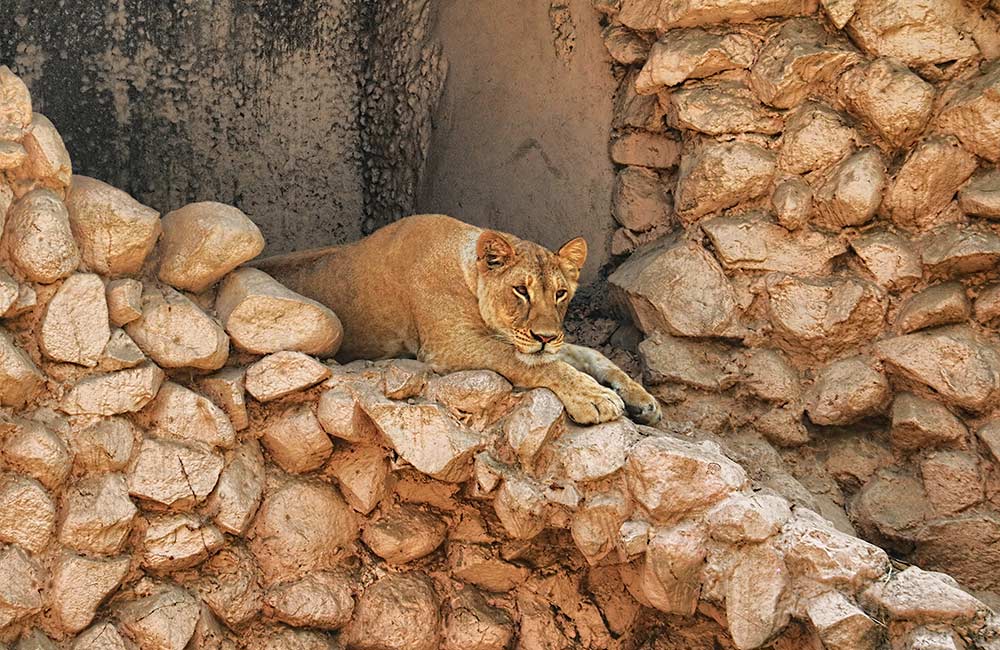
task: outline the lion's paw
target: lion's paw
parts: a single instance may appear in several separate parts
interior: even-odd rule
[[[597,424],[621,418],[625,410],[625,404],[616,392],[602,386],[595,381],[591,381],[578,386],[573,386],[560,395],[567,413],[572,420],[580,424]]]
[[[652,395],[639,383],[629,379],[629,381],[617,387],[616,392],[622,398],[629,416],[638,423],[646,425],[653,425],[661,419],[662,414],[658,400]]]

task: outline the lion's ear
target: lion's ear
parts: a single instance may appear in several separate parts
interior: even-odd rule
[[[587,257],[588,250],[586,240],[580,236],[567,242],[558,250],[557,255],[561,258],[567,261],[579,270],[582,269]]]
[[[491,230],[486,230],[480,236],[477,243],[477,261],[487,269],[492,270],[502,268],[512,261],[515,254],[514,249],[502,234]]]

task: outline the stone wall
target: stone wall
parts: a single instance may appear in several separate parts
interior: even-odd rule
[[[997,3],[954,0],[733,0],[729,2],[612,0],[595,2],[620,82],[609,146],[619,170],[611,208],[618,224],[611,250],[623,262],[610,278],[611,288],[639,330],[620,330],[612,342],[633,350],[674,421],[692,421],[755,453],[779,454],[800,485],[787,494],[908,561],[948,572],[995,603],[1000,602],[1000,433],[1000,351],[997,326],[1000,313],[1000,177],[994,168],[1000,154],[1000,23]]]
[[[843,532],[809,508],[787,499],[760,482],[781,472],[763,456],[740,465],[712,434],[688,429],[639,427],[624,419],[586,428],[569,423],[557,398],[549,390],[515,391],[505,379],[485,369],[438,376],[417,360],[333,363],[344,333],[334,312],[279,285],[261,270],[239,267],[264,249],[262,232],[240,209],[215,202],[194,202],[163,215],[108,184],[71,172],[71,159],[53,123],[33,110],[27,88],[7,67],[0,67],[0,502],[0,648],[12,643],[17,650],[234,649],[474,650],[759,648],[997,648],[1000,630],[995,614],[946,575],[898,565],[882,549]]]

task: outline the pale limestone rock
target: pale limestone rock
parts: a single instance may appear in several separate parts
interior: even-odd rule
[[[733,379],[727,370],[728,350],[719,344],[656,333],[639,344],[638,351],[644,367],[644,380],[652,386],[666,383],[681,384],[708,391],[719,391],[732,384]]]
[[[357,516],[334,489],[327,485],[291,480],[284,485],[266,495],[251,532],[250,548],[259,563],[267,585],[300,578],[312,572],[333,569],[344,556],[352,551],[359,529]]]
[[[239,209],[216,202],[207,201],[190,204],[166,214],[162,220],[161,257],[158,274],[160,280],[177,288],[199,293],[218,281],[242,263],[254,258],[263,250],[264,240],[257,226]]]
[[[907,145],[922,132],[930,117],[935,93],[933,87],[895,59],[889,58],[878,58],[855,66],[843,74],[840,80],[840,93],[850,110],[859,116],[871,127],[893,148],[899,148]]]
[[[15,544],[33,553],[40,553],[51,540],[55,526],[56,508],[50,496],[37,481],[11,473],[0,474],[0,542]]]
[[[103,282],[99,276],[91,274],[76,273],[65,279],[46,307],[40,326],[39,337],[39,347],[46,356],[56,361],[68,362],[89,367],[96,365],[110,337],[109,317]]]
[[[306,576],[298,581],[276,585],[267,592],[264,602],[274,618],[292,626],[326,629],[338,629],[350,621],[354,608],[351,585],[343,575],[327,572],[317,572]]]
[[[442,650],[502,650],[507,647],[515,634],[515,627],[510,617],[505,610],[490,606],[480,592],[470,587],[465,587],[453,598],[445,626]]]
[[[960,209],[967,215],[982,217],[995,221],[1000,220],[1000,170],[994,169],[985,169],[973,175],[970,181],[958,191],[958,201]]]
[[[1000,463],[1000,424],[996,421],[990,421],[978,429],[976,433],[979,440],[985,447],[996,461]]]
[[[380,434],[374,424],[361,407],[353,392],[346,387],[340,386],[324,392],[321,396],[317,405],[316,415],[321,425],[328,434],[349,442],[377,442]]]
[[[920,466],[921,477],[929,500],[937,514],[943,516],[953,515],[981,501],[984,496],[978,456],[958,451],[935,451],[923,459]]]
[[[121,628],[125,634],[145,650],[184,650],[194,633],[200,614],[198,600],[187,591],[178,587],[163,584],[157,586],[152,593],[136,600],[125,602],[118,606],[117,613]]]
[[[935,229],[924,239],[923,261],[926,268],[934,277],[949,278],[991,269],[1000,259],[1000,237],[981,224],[950,224]]]
[[[80,634],[73,643],[72,650],[129,650],[125,641],[112,623],[108,622],[96,624]]]
[[[241,368],[225,368],[199,380],[198,385],[201,390],[213,403],[222,408],[228,417],[234,429],[239,431],[244,429],[250,424],[245,402],[245,370]]]
[[[48,284],[67,276],[76,269],[80,261],[80,254],[71,232],[67,210],[60,198],[51,190],[39,189],[27,193],[16,201],[7,212],[6,224],[3,230],[3,244],[16,270],[28,280]]]
[[[109,373],[85,377],[66,393],[61,402],[60,409],[70,415],[92,414],[97,415],[112,415],[140,410],[155,397],[165,376],[162,370],[154,364],[147,362],[132,368]]]
[[[891,412],[892,422],[890,433],[893,446],[905,450],[922,450],[942,445],[961,444],[967,436],[967,429],[960,419],[940,403],[909,393],[899,393],[894,399]]]
[[[19,286],[19,292],[16,300],[6,311],[2,316],[6,318],[13,318],[31,310],[37,305],[37,293],[31,285],[27,283],[21,283]]]
[[[923,627],[916,627],[901,635],[902,639],[897,639],[897,643],[903,643],[898,647],[904,647],[908,650],[964,650],[966,646],[962,639],[957,636],[952,630],[934,629]],[[981,646],[987,648],[991,646]]]
[[[73,460],[72,456],[62,438],[42,423],[18,418],[13,420],[11,429],[0,443],[0,457],[9,470],[34,478],[50,490],[57,490],[69,474]],[[0,434],[5,428],[0,421]]]
[[[824,104],[810,101],[804,103],[791,112],[787,120],[781,148],[778,159],[778,166],[781,170],[796,174],[806,173],[813,170],[829,168],[851,153],[859,137],[855,129],[847,125],[841,114]]]
[[[636,81],[638,74],[638,70],[632,70],[624,75],[618,87],[613,108],[612,129],[639,129],[654,133],[661,133],[665,131],[664,115],[665,111],[656,94],[641,94],[637,92]]]
[[[214,513],[213,520],[222,531],[241,536],[247,532],[259,505],[263,492],[265,473],[264,458],[256,441],[247,441],[229,453],[226,465],[221,473],[215,490],[209,498],[206,504],[209,511]]]
[[[795,401],[800,393],[800,379],[797,371],[780,351],[771,349],[748,350],[743,367],[743,385],[756,397],[765,401],[781,403]]]
[[[830,35],[819,22],[808,18],[787,20],[771,30],[751,69],[750,84],[760,99],[765,103],[780,109],[788,109],[800,103],[819,86],[837,78],[846,68],[862,59],[845,38]]]
[[[660,331],[681,336],[720,336],[733,329],[737,316],[736,294],[718,262],[702,247],[693,243],[679,242],[654,247],[642,253],[634,255],[619,267],[608,279],[613,294],[627,310],[636,326],[647,335]]]
[[[93,620],[100,604],[119,587],[128,572],[130,561],[127,556],[109,559],[92,559],[64,551],[59,557],[53,570],[49,601],[55,618],[61,627],[72,634],[78,633],[87,627]]]
[[[438,402],[447,408],[455,417],[460,418],[470,415],[474,416],[490,413],[507,399],[513,389],[510,382],[497,373],[490,370],[465,370],[429,379],[425,392],[428,398]]]
[[[0,550],[0,574],[5,578],[0,584],[0,629],[5,628],[11,623],[38,613],[44,605],[41,594],[44,584],[44,577],[41,567],[22,550],[16,546],[9,546]]]
[[[898,172],[883,201],[884,208],[897,226],[911,230],[922,231],[944,223],[948,217],[941,214],[951,203],[957,191],[977,168],[977,158],[962,148],[957,138],[946,136],[934,136],[919,143],[909,154]]]
[[[510,412],[503,425],[503,429],[507,442],[515,452],[523,466],[530,466],[538,453],[563,431],[566,425],[563,405],[556,395],[546,388],[537,388],[524,393],[518,406]]]
[[[743,487],[748,479],[741,467],[721,454],[716,446],[707,443],[697,444],[665,436],[644,438],[631,449],[625,468],[625,474],[631,494],[650,514],[656,521],[675,521],[690,513],[706,509]]]
[[[284,626],[279,626],[267,629],[259,635],[251,638],[247,646],[248,650],[343,650],[344,646],[330,634],[318,631],[296,629]]]
[[[896,317],[894,326],[897,331],[904,334],[931,327],[965,321],[970,317],[971,307],[962,284],[955,282],[949,282],[936,285],[917,293],[902,305]]]
[[[830,523],[808,510],[797,508],[792,519],[786,523],[776,544],[784,554],[784,560],[793,577],[800,581],[799,590],[804,595],[817,594],[832,588],[841,588],[852,592],[880,578],[888,572],[890,567],[888,557],[882,549],[858,538],[834,529]]]
[[[72,166],[69,154],[60,135],[50,120],[40,113],[33,113],[29,130],[25,133],[21,143],[27,153],[27,157],[20,167],[14,170],[12,176],[20,182],[29,182],[35,187],[40,186],[55,190],[62,196],[71,182]]]
[[[428,555],[438,548],[444,541],[448,525],[440,518],[411,505],[402,505],[383,513],[366,524],[361,539],[375,554],[394,565],[404,564]]]
[[[26,161],[28,157],[27,151],[22,144],[7,140],[2,140],[0,143],[0,171],[11,171],[23,165]],[[12,198],[13,191],[9,190]]]
[[[197,579],[192,583],[193,588],[211,611],[222,620],[225,625],[234,630],[238,630],[244,627],[262,610],[264,591],[260,584],[260,572],[251,553],[241,546],[232,545],[225,547],[206,561],[199,569]]]
[[[110,337],[101,355],[98,365],[102,370],[115,371],[135,367],[147,360],[145,356],[132,339],[122,328],[111,328]]]
[[[17,281],[4,270],[0,267],[0,317],[8,317],[7,314],[16,304],[20,295],[20,287]],[[0,206],[1,211],[3,206]]]
[[[7,406],[20,407],[37,395],[44,385],[44,377],[25,352],[16,346],[9,334],[0,327],[0,406]]]
[[[873,218],[882,201],[882,192],[886,184],[886,175],[885,164],[881,156],[875,148],[869,147],[852,154],[835,167],[822,185],[815,191],[813,204],[815,215],[813,223],[832,230],[865,224]]]
[[[137,431],[130,421],[122,417],[113,416],[94,421],[87,417],[83,426],[74,426],[68,438],[69,445],[72,451],[74,466],[85,473],[92,474],[121,471],[126,467],[131,457],[137,435]]]
[[[666,613],[687,616],[694,615],[701,590],[701,571],[706,555],[704,530],[696,524],[683,524],[676,527],[659,530],[648,542],[641,579],[642,591],[653,607]]]
[[[854,14],[857,8],[858,0],[820,0],[820,3],[823,7],[828,17],[837,29],[843,29],[844,27]]]
[[[791,177],[777,184],[771,196],[771,204],[779,224],[789,230],[797,230],[808,224],[812,211],[813,191],[805,181],[798,177]]]
[[[353,617],[344,634],[349,647],[359,650],[436,650],[440,642],[441,632],[441,609],[439,599],[430,580],[420,572],[386,575],[364,590],[358,600]]]
[[[715,136],[724,134],[750,132],[773,134],[779,133],[783,127],[783,118],[781,114],[763,105],[744,83],[732,81],[721,81],[683,87],[670,93],[670,103],[667,115],[668,123],[677,130],[692,130]]]
[[[816,5],[805,0],[726,0],[722,2],[715,0],[622,0],[618,21],[635,30],[655,30],[660,32],[679,27],[689,27],[724,22],[742,23],[755,21],[763,18],[801,15],[812,11]]]
[[[141,566],[154,573],[164,573],[180,569],[193,567],[223,546],[225,539],[222,533],[212,525],[203,523],[198,517],[190,514],[170,514],[150,518],[142,540],[141,555]]]
[[[778,496],[764,493],[748,494],[736,494],[726,499],[708,513],[706,522],[709,527],[709,534],[714,539],[733,544],[752,543],[762,542],[778,534],[785,522],[791,518],[791,511],[789,502]]]
[[[650,43],[640,35],[616,23],[610,23],[602,32],[602,37],[608,52],[615,61],[624,65],[629,65],[641,63],[646,59],[649,53]]]
[[[291,291],[260,270],[249,268],[242,268],[230,274],[220,286],[215,308],[226,330],[239,348],[257,354],[265,354],[286,350],[292,350],[322,357],[333,356],[339,348],[343,337],[343,328],[337,316],[323,305]]]
[[[806,411],[811,421],[820,425],[847,425],[882,411],[891,399],[891,390],[887,379],[871,358],[863,355],[838,360],[821,369],[818,374],[806,407]]]
[[[607,492],[588,494],[584,503],[573,515],[570,529],[573,541],[592,567],[608,555],[614,549],[619,540],[620,528],[630,513],[630,503],[622,492],[614,490]]]
[[[640,94],[647,95],[655,93],[664,86],[674,86],[688,79],[708,77],[725,70],[749,68],[754,59],[756,47],[752,38],[737,32],[725,34],[714,34],[699,28],[671,30],[651,47],[648,58],[635,80],[634,87]]]
[[[787,605],[782,598],[789,585],[789,573],[780,553],[766,543],[746,548],[732,570],[726,591],[726,613],[733,644],[740,650],[747,650],[760,647],[788,623],[790,616]]]
[[[493,501],[494,509],[498,518],[509,536],[515,539],[531,539],[538,535],[546,527],[546,516],[545,509],[547,501],[539,486],[528,479],[511,475],[504,480]]]
[[[208,496],[216,485],[224,463],[223,457],[204,444],[195,442],[188,443],[171,440],[144,437],[128,469],[128,484],[129,494],[135,497],[148,500],[177,510],[189,510]]]
[[[120,474],[103,474],[88,477],[73,485],[64,493],[59,526],[59,541],[65,546],[81,553],[101,555],[114,555],[120,552],[129,534],[137,509],[130,499],[124,479]]]
[[[668,224],[672,213],[672,205],[667,194],[667,189],[656,172],[643,167],[629,166],[619,171],[612,192],[612,214],[618,223],[631,230],[640,232],[647,231],[655,227]]]
[[[880,286],[887,289],[900,289],[905,288],[920,279],[922,274],[922,261],[919,251],[912,246],[909,240],[889,231],[879,230],[866,233],[851,240],[851,247]]]
[[[629,165],[657,169],[668,169],[676,166],[680,156],[681,145],[679,141],[673,137],[645,131],[635,131],[619,135],[610,142],[610,153],[612,161],[620,165]]]
[[[106,290],[106,298],[110,319],[113,324],[120,327],[141,317],[142,313],[142,301],[141,301],[143,286],[139,280],[128,278],[109,281]]]
[[[30,95],[25,83],[4,64],[0,69],[0,139],[7,140],[20,141],[25,133],[31,127],[32,113],[32,108]]]
[[[677,215],[684,223],[691,223],[706,215],[712,214],[762,195],[768,190],[776,168],[776,158],[773,153],[757,145],[739,141],[706,143],[698,150],[686,151],[681,161],[675,198]]]
[[[391,469],[383,447],[372,445],[355,445],[346,449],[338,450],[332,454],[323,471],[324,475],[334,477],[345,499],[352,508],[363,514],[369,514],[389,492],[392,486]]]
[[[395,359],[387,361],[382,367],[383,371],[381,383],[383,394],[390,399],[408,399],[418,396],[424,389],[428,379],[432,376],[432,371],[429,365],[414,359]]]
[[[451,575],[456,579],[495,593],[505,593],[513,590],[530,576],[530,570],[526,567],[510,563],[493,556],[489,548],[481,545],[456,543],[452,541],[448,545],[448,560]]]
[[[711,219],[701,224],[702,229],[708,236],[724,268],[759,271],[771,271],[804,275],[821,275],[831,272],[833,259],[846,251],[844,244],[835,237],[806,228],[790,232],[764,214],[755,211],[734,216],[722,216]]]
[[[806,606],[809,619],[816,630],[825,648],[829,650],[876,650],[880,641],[879,625],[854,603],[838,591],[829,591],[810,600]]]
[[[267,356],[249,366],[246,371],[245,380],[246,391],[259,401],[265,402],[277,399],[308,388],[329,377],[331,373],[330,369],[315,359],[300,352],[282,351]]]
[[[931,508],[922,484],[918,479],[893,471],[883,469],[878,471],[862,488],[850,505],[851,519],[864,536],[884,546],[907,549],[911,548],[916,538],[915,532],[923,523]]]
[[[265,426],[261,440],[273,460],[286,471],[294,473],[303,473],[317,469],[325,463],[334,449],[332,443],[308,404],[298,404],[287,408],[270,417]]]
[[[939,622],[953,625],[971,619],[986,608],[983,604],[957,587],[945,582],[932,572],[924,571],[915,566],[911,566],[903,571],[893,574],[888,581],[875,583],[862,594],[864,600],[880,608],[893,618],[920,623]]]
[[[594,481],[614,474],[624,466],[629,447],[640,436],[630,420],[623,418],[592,426],[582,427],[572,424],[568,425],[567,431],[551,444],[556,466],[560,468],[559,475],[580,482]]]
[[[956,136],[972,152],[992,162],[1000,162],[1000,129],[996,117],[1000,108],[1000,65],[994,62],[983,68],[982,74],[958,84],[950,98],[933,123],[936,130]]]
[[[142,317],[125,325],[125,330],[148,357],[164,368],[189,367],[204,370],[215,370],[224,366],[229,354],[229,339],[221,326],[184,295],[168,287],[144,287],[142,298]]]
[[[958,14],[964,10],[961,2],[954,0],[858,0],[854,15],[846,27],[853,41],[870,56],[892,57],[909,66],[917,66],[947,62],[975,57],[979,51],[972,37],[965,33]]]
[[[159,212],[140,203],[126,193],[99,180],[74,174],[66,199],[66,205],[73,234],[80,249],[82,261],[88,270],[107,276],[114,276],[140,273],[146,259],[155,245],[160,233]]]

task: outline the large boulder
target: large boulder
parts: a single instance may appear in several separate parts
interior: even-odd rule
[[[769,17],[802,15],[812,9],[811,3],[804,0],[725,0],[721,2],[716,0],[623,0],[617,19],[626,26],[636,30],[665,31],[678,27],[689,27],[724,22],[750,22]]]
[[[206,445],[194,442],[187,443],[178,441],[144,437],[128,469],[128,482],[129,494],[168,507],[180,510],[189,510],[206,498],[215,487],[224,463],[223,458]]]
[[[0,327],[0,406],[8,406],[19,407],[35,397],[43,387],[45,380],[42,374],[24,351],[16,345],[7,331]]]
[[[2,231],[2,244],[16,271],[31,281],[48,284],[67,276],[76,269],[80,261],[80,254],[71,231],[68,213],[64,204],[54,192],[44,189],[28,192],[10,207],[7,213],[6,224]]]
[[[668,223],[672,212],[672,206],[666,192],[666,188],[655,171],[643,167],[629,166],[621,170],[617,175],[612,194],[612,214],[618,223],[631,230],[642,232]]]
[[[667,120],[672,127],[679,130],[694,130],[710,135],[720,135],[730,133],[755,132],[769,134],[779,133],[783,126],[782,116],[778,112],[763,106],[746,84],[733,81],[720,81],[688,86],[671,92]]]
[[[955,136],[972,152],[994,163],[1000,161],[1000,126],[996,117],[1000,111],[1000,63],[994,62],[984,68],[981,74],[959,84],[954,91],[932,124],[935,129]]]
[[[679,159],[681,146],[679,141],[673,137],[661,134],[644,131],[635,131],[619,135],[610,142],[610,155],[613,162],[622,165],[631,165],[654,169],[668,169],[676,166]]]
[[[982,217],[995,221],[1000,219],[1000,170],[992,169],[978,171],[967,184],[958,191],[958,204],[963,213],[967,215]]]
[[[59,557],[54,568],[50,590],[50,601],[53,613],[62,628],[73,634],[78,633],[90,625],[100,604],[119,587],[128,572],[130,560],[127,556],[109,559],[99,559],[89,558],[64,551]]]
[[[73,459],[70,451],[61,437],[41,422],[16,418],[11,423],[9,428],[0,420],[0,430],[8,429],[0,445],[0,457],[9,469],[37,480],[49,490],[57,490],[69,474]]]
[[[415,572],[386,575],[364,590],[359,599],[352,619],[345,632],[350,647],[360,650],[437,650],[441,637],[441,611],[440,602],[432,584],[426,576]]]
[[[331,372],[329,368],[313,358],[300,352],[282,351],[267,356],[249,366],[246,370],[244,383],[247,391],[260,402],[271,401],[311,387],[330,376]]]
[[[214,513],[213,520],[220,529],[230,534],[242,536],[247,532],[259,505],[263,491],[265,475],[264,459],[259,446],[255,441],[244,443],[228,454],[226,466],[221,473],[215,490],[206,503],[209,511]]]
[[[273,587],[266,594],[264,603],[274,618],[293,626],[326,629],[337,629],[344,626],[351,618],[355,605],[350,583],[345,575],[329,572],[315,572],[298,581],[280,584]]]
[[[142,648],[153,650],[184,650],[193,635],[200,616],[200,607],[197,599],[187,591],[178,587],[166,584],[155,585],[152,592],[138,599],[122,603],[116,610],[122,631]]]
[[[962,14],[966,11],[961,0],[858,0],[852,19],[845,27],[855,43],[871,56],[892,57],[909,66],[920,66],[961,60],[977,56],[979,51],[974,40],[963,28]]]
[[[838,360],[820,370],[807,402],[806,411],[813,423],[823,425],[847,425],[884,410],[892,396],[888,380],[869,357],[858,356]]]
[[[443,543],[448,525],[440,518],[431,513],[409,505],[404,505],[388,510],[367,524],[362,534],[362,540],[375,554],[394,565],[404,564],[426,556],[431,553]]]
[[[641,578],[642,591],[652,606],[661,611],[671,614],[691,616],[696,610],[701,590],[701,571],[706,559],[705,532],[702,527],[691,524],[682,524],[671,528],[660,529],[650,539],[646,550]]]
[[[0,586],[0,627],[6,628],[9,624],[39,612],[44,604],[41,595],[44,584],[44,578],[41,567],[22,550],[16,546],[9,546],[0,550],[0,575],[5,576]]]
[[[64,494],[59,527],[59,541],[65,546],[81,553],[101,555],[114,555],[120,552],[130,532],[137,509],[129,497],[125,481],[121,474],[98,475],[86,478],[68,488]]]
[[[90,414],[95,415],[112,415],[137,411],[147,405],[156,395],[160,388],[165,376],[163,372],[157,365],[147,362],[134,367],[114,372],[89,376],[82,379],[65,394],[58,408],[70,415]]]
[[[0,139],[11,141],[20,141],[31,126],[32,112],[32,107],[30,94],[24,82],[5,65],[0,67]]]
[[[941,214],[952,202],[958,190],[977,168],[977,158],[963,148],[956,138],[948,136],[933,136],[918,144],[910,153],[897,173],[883,202],[884,209],[895,223],[902,228],[919,231],[926,230],[946,221],[948,217]]]
[[[647,60],[635,79],[634,86],[639,93],[648,95],[657,92],[661,87],[677,85],[688,79],[707,77],[726,70],[748,68],[753,63],[756,48],[752,38],[736,31],[724,34],[711,33],[700,28],[668,30],[651,48]]]
[[[874,217],[883,199],[882,192],[886,182],[885,164],[881,156],[875,148],[870,147],[861,150],[846,158],[836,166],[814,193],[813,204],[816,215],[812,222],[831,230],[837,230],[846,227],[863,225]]]
[[[776,158],[773,153],[757,145],[741,141],[721,142],[706,142],[698,149],[685,151],[680,164],[675,199],[677,215],[684,223],[692,223],[703,217],[765,194],[769,188],[776,169]]]
[[[931,327],[965,321],[970,317],[971,307],[963,286],[957,282],[948,282],[932,286],[914,295],[900,307],[895,319],[894,328],[899,332],[904,334]]]
[[[20,141],[27,155],[21,165],[12,171],[11,175],[16,182],[15,191],[19,190],[17,185],[22,185],[26,188],[48,188],[63,196],[71,181],[72,165],[69,154],[59,133],[51,121],[40,113],[33,113],[30,126]]]
[[[145,414],[149,419],[151,434],[158,437],[186,441],[195,441],[218,447],[228,448],[234,446],[236,441],[234,428],[224,412],[207,398],[174,382],[168,381],[162,384],[155,399],[148,405]]]
[[[871,274],[879,286],[888,289],[902,289],[913,284],[921,278],[923,269],[920,252],[911,244],[910,240],[890,231],[882,230],[872,230],[851,240],[851,247],[858,256],[864,266]]]
[[[103,281],[98,275],[77,273],[65,279],[46,307],[39,334],[39,347],[46,356],[56,361],[69,362],[90,367],[96,365],[110,338],[109,318]]]
[[[805,173],[814,170],[828,169],[853,151],[856,142],[860,139],[856,130],[847,124],[843,115],[824,104],[810,101],[803,103],[790,113],[787,119],[778,160],[779,169],[796,174]]]
[[[943,516],[952,516],[982,501],[984,497],[983,479],[980,472],[978,456],[963,451],[933,451],[920,462],[920,473],[927,496],[936,514]]]
[[[197,516],[185,513],[149,517],[143,536],[141,550],[141,566],[151,573],[166,573],[177,570],[196,566],[223,546],[226,540],[222,533],[214,526],[201,521]]]
[[[935,229],[923,239],[923,261],[926,268],[934,277],[949,278],[991,269],[1000,259],[1000,236],[981,224],[949,224]]]
[[[163,368],[189,367],[204,370],[216,370],[224,365],[229,355],[229,339],[222,327],[186,296],[166,286],[160,287],[151,286],[143,288],[141,317],[126,324],[125,329],[142,351]]]
[[[930,118],[935,94],[934,88],[904,65],[892,58],[879,58],[854,66],[840,77],[840,93],[850,110],[859,116],[883,138],[890,147],[899,148],[907,145],[922,132]]]
[[[55,528],[56,514],[56,507],[47,491],[35,480],[12,473],[3,473],[0,477],[0,542],[15,544],[33,553],[41,553],[51,539]]]
[[[901,449],[914,451],[928,449],[943,445],[960,445],[965,441],[968,431],[964,423],[941,403],[906,392],[897,394],[893,402],[891,412],[892,423],[890,435],[893,446]]]
[[[726,611],[730,634],[737,649],[746,650],[760,647],[786,625],[790,618],[789,606],[784,598],[785,592],[789,587],[789,573],[780,552],[766,543],[750,547],[742,552],[730,575],[726,592]]]

